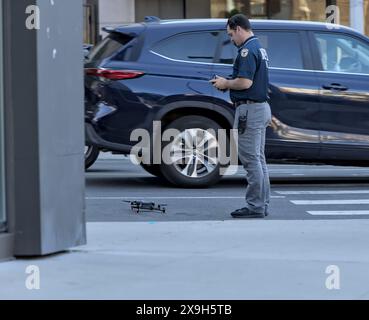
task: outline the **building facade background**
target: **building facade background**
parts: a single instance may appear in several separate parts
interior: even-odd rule
[[[85,12],[85,37],[84,41],[88,43],[95,43],[105,35],[100,29],[105,26],[115,26],[127,23],[139,22],[143,21],[145,16],[157,16],[162,19],[207,18],[226,18],[236,13],[240,12],[245,14],[252,18],[259,19],[276,19],[293,20],[316,21],[326,22],[326,8],[330,5],[337,5],[340,9],[340,19],[339,23],[348,26],[357,26],[356,20],[362,20],[361,22],[364,26],[363,32],[369,36],[369,0],[84,0]]]

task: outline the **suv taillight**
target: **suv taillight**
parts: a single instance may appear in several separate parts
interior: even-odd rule
[[[85,74],[91,76],[95,76],[111,80],[117,80],[132,79],[137,78],[145,74],[141,71],[127,70],[122,70],[104,69],[92,68],[88,68],[86,69],[85,70]]]

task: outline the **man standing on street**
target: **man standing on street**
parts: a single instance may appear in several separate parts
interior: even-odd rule
[[[270,181],[265,156],[265,141],[266,129],[271,121],[271,112],[269,104],[267,103],[269,78],[268,73],[268,57],[266,51],[261,46],[258,38],[254,36],[248,18],[240,13],[229,18],[227,25],[227,32],[232,41],[238,48],[238,55],[234,64],[232,81],[221,77],[217,77],[211,81],[218,90],[230,90],[231,99],[236,109],[234,128],[238,130],[239,135],[238,140],[239,157],[247,173],[246,207],[236,210],[230,214],[235,218],[263,218],[267,215],[270,197]]]

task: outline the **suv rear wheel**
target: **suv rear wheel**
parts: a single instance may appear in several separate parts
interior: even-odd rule
[[[95,146],[89,145],[90,146],[85,146],[85,151],[84,155],[85,159],[85,169],[87,169],[91,167],[94,164],[98,157],[100,152],[99,150],[100,149]]]
[[[208,118],[201,116],[185,116],[174,121],[167,126],[166,129],[177,129],[180,133],[170,142],[163,142],[162,151],[171,143],[169,154],[170,160],[170,164],[161,163],[161,172],[166,179],[173,184],[183,187],[206,187],[216,183],[222,178],[219,172],[220,166],[218,154],[220,150],[219,148],[217,135],[218,131],[221,127],[218,123]]]

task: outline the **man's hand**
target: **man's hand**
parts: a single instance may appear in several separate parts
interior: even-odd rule
[[[214,87],[224,92],[230,89],[235,90],[244,90],[248,89],[253,85],[253,81],[250,80],[245,78],[238,78],[230,80],[217,76],[214,79],[210,80]]]
[[[217,77],[211,80],[210,81],[216,89],[220,90],[225,91],[229,89],[228,84],[228,80],[224,78],[217,76],[215,76]]]

